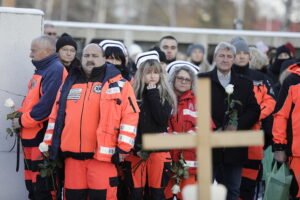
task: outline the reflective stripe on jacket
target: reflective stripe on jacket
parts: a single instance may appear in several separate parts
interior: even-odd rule
[[[116,147],[128,153],[133,146],[135,137],[139,111],[131,84],[123,78],[118,70],[113,65],[107,64],[103,81],[81,83],[75,84],[78,78],[75,74],[70,77],[68,77],[61,91],[61,95],[57,97],[57,103],[53,109],[50,118],[50,125],[45,135],[44,142],[51,144],[50,155],[52,159],[56,158],[59,147],[63,152],[80,153],[92,153],[96,159],[103,161],[110,161],[112,156],[115,152]]]
[[[172,115],[170,120],[169,121],[169,128],[168,132],[171,133],[186,133],[195,134],[196,118],[197,118],[196,113],[195,96],[191,90],[189,90],[181,96],[178,100],[178,106],[176,115]],[[187,163],[194,163],[194,165],[189,165],[190,168],[189,171],[190,174],[196,174],[197,161],[195,149],[175,149],[177,150],[172,150],[170,151],[171,155],[173,161],[177,162],[180,158],[180,154],[182,153],[183,157],[186,161],[190,161]]]
[[[44,126],[43,122],[47,121],[53,105],[55,98],[57,92],[60,86],[67,74],[67,72],[59,60],[57,54],[54,54],[40,61],[32,61],[36,68],[36,70],[33,76],[28,85],[28,91],[26,96],[22,104],[22,107],[17,110],[22,113],[21,120],[22,129],[21,130],[21,138],[29,140],[34,139],[39,132]]]

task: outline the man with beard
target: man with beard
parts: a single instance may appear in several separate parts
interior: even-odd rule
[[[176,58],[178,50],[178,43],[175,37],[168,35],[169,36],[165,36],[160,39],[159,44],[160,49],[165,53],[166,57],[166,64],[168,64],[176,60]]]

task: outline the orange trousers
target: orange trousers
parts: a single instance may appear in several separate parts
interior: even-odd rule
[[[67,200],[80,200],[88,198],[90,200],[117,200],[117,189],[118,183],[117,170],[114,164],[108,162],[104,162],[93,159],[82,160],[78,160],[71,158],[65,158],[65,195]]]
[[[129,200],[138,199],[143,199],[145,196],[152,200],[158,200],[165,199],[164,190],[168,182],[170,177],[170,173],[171,157],[169,152],[152,152],[149,157],[146,161],[142,161],[140,157],[133,155],[128,156],[125,160],[125,180],[128,187],[129,193]]]
[[[24,176],[26,187],[29,193],[28,198],[31,199],[56,200],[56,193],[53,187],[53,184],[51,178],[49,177],[42,178],[40,175],[40,168],[37,166],[43,162],[43,156],[39,150],[38,147],[24,147],[24,171]]]

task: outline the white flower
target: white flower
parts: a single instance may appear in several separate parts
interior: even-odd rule
[[[180,192],[180,186],[178,184],[174,184],[171,190],[173,194],[178,194],[176,193]]]
[[[42,152],[48,152],[49,148],[49,147],[45,142],[41,142],[43,143],[40,143],[39,148],[40,152],[44,153]]]
[[[6,99],[6,100],[4,104],[5,107],[9,108],[13,108],[15,105],[14,101],[10,98]]]
[[[228,84],[225,88],[226,93],[230,95],[233,93],[234,89],[234,85],[230,84]]]

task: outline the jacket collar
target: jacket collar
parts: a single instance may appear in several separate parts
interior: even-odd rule
[[[223,87],[220,82],[218,78],[217,72],[217,68],[215,67],[213,71],[212,69],[212,81],[216,82],[217,83],[223,88]],[[237,81],[237,76],[238,76],[233,69],[232,71],[231,69],[231,78],[229,83],[235,85],[234,83],[238,82]]]
[[[35,66],[37,70],[40,70],[48,67],[50,63],[56,60],[59,60],[58,54],[55,53],[39,61],[32,60],[33,65]]]
[[[232,68],[236,73],[241,74],[247,74],[249,70],[249,63],[245,66],[241,66],[234,64],[233,64]]]
[[[295,64],[294,64],[289,67],[288,66],[288,71],[295,74],[300,76],[300,62],[299,62]]]
[[[121,73],[113,64],[107,63],[106,63],[107,67],[106,65],[106,73],[105,73],[102,85],[103,85],[110,79],[117,76],[117,75],[121,75]]]
[[[179,101],[181,101],[194,98],[194,92],[193,94],[192,90],[189,90],[187,91],[179,97]]]

